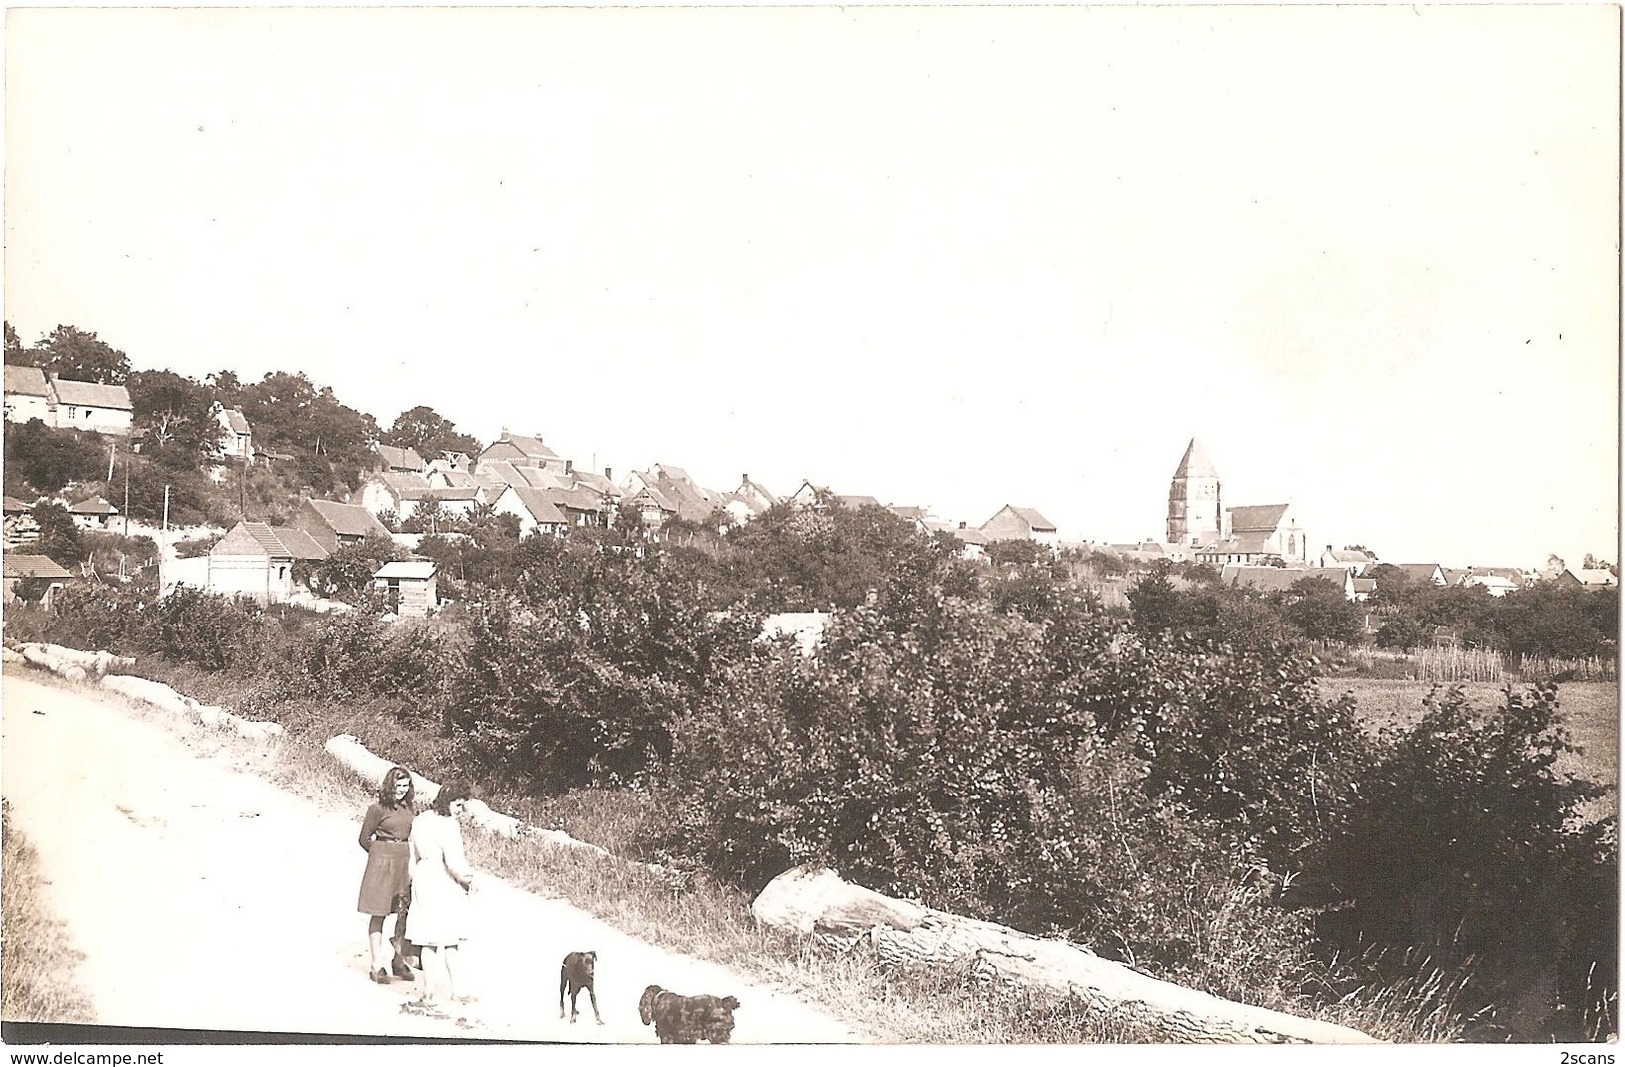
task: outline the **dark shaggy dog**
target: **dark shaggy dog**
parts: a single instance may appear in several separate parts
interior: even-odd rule
[[[598,1008],[594,986],[596,951],[583,952],[571,952],[562,961],[559,993],[561,1019],[565,1017],[565,1000],[567,991],[569,996],[569,1021],[573,1024],[577,1018],[576,1002],[579,993],[584,990],[588,993],[594,1016],[599,1025],[603,1024]]]
[[[657,985],[651,985],[644,990],[639,1005],[640,1016],[644,1025],[653,1024],[660,1043],[690,1044],[705,1041],[715,1044],[729,1043],[734,1026],[733,1013],[741,1004],[734,996],[719,998],[707,995],[685,996],[668,991]]]

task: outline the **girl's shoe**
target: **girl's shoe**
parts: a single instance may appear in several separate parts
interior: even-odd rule
[[[379,984],[389,984],[391,980],[389,973],[384,968],[378,968],[372,975],[372,979]]]
[[[413,981],[415,976],[404,960],[399,958],[392,962],[391,970],[395,977],[407,981]]]

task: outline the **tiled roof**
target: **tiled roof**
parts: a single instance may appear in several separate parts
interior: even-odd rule
[[[377,453],[387,466],[393,468],[404,468],[411,471],[422,471],[427,465],[420,455],[414,449],[380,444],[376,446]]]
[[[68,509],[70,514],[85,515],[102,515],[117,514],[117,509],[100,496],[95,496],[74,504]]]
[[[1258,589],[1262,591],[1281,591],[1289,589],[1295,582],[1307,578],[1319,578],[1330,581],[1341,587],[1343,583],[1342,572],[1336,572],[1336,577],[1328,577],[1322,568],[1283,568],[1229,564],[1222,568],[1221,580],[1224,584]]]
[[[1515,587],[1522,588],[1525,584],[1522,570],[1517,568],[1495,567],[1481,567],[1476,566],[1468,568],[1469,576],[1476,576],[1491,575],[1511,581]]]
[[[328,557],[328,552],[305,531],[296,527],[286,526],[275,526],[270,528],[279,541],[285,546],[293,559],[322,561]]]
[[[663,511],[676,514],[677,506],[655,487],[645,484],[641,490],[630,498],[631,502],[635,504],[640,500],[646,499]]]
[[[3,385],[5,393],[50,398],[51,392],[44,372],[39,367],[5,364]]]
[[[406,491],[423,490],[429,488],[428,479],[420,473],[403,471],[384,471],[374,475],[376,479],[398,495]]]
[[[990,542],[989,538],[979,528],[966,527],[947,530],[954,537],[963,543],[970,545],[987,546]]]
[[[538,523],[565,525],[569,522],[564,515],[552,501],[548,499],[549,491],[530,487],[511,486],[504,492],[511,492]]]
[[[251,435],[251,428],[245,417],[239,409],[227,408],[221,411],[221,420],[230,432],[239,435]]]
[[[486,448],[485,453],[505,444],[512,446],[528,458],[538,460],[558,459],[557,454],[543,444],[539,438],[531,437],[504,432],[501,438]]]
[[[60,404],[130,411],[132,407],[127,390],[124,385],[108,385],[53,377],[52,382]]]
[[[1585,586],[1592,586],[1605,587],[1618,585],[1618,580],[1610,571],[1600,568],[1579,568],[1572,571],[1575,577]]]
[[[3,496],[3,510],[4,514],[14,514],[31,510],[32,506],[10,496]]]
[[[877,498],[867,495],[845,494],[837,494],[835,498],[838,503],[847,508],[856,509],[870,506],[877,507],[881,506]]]
[[[1227,509],[1231,518],[1230,526],[1233,532],[1239,533],[1246,531],[1264,531],[1273,532],[1278,528],[1290,506],[1289,504],[1271,504],[1273,505],[1244,506]]]
[[[306,501],[325,524],[337,534],[348,536],[365,536],[371,534],[387,537],[389,532],[372,514],[360,506],[312,498]]]
[[[558,507],[587,512],[596,512],[602,510],[604,504],[602,495],[591,489],[581,486],[571,488],[549,489],[540,490]]]
[[[1397,569],[1412,579],[1431,582],[1436,572],[1442,572],[1442,568],[1437,564],[1393,564]]]
[[[3,558],[3,573],[5,578],[25,578],[68,579],[74,575],[44,555],[23,555],[7,552]]]

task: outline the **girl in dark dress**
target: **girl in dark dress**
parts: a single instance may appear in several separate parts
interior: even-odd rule
[[[358,897],[358,911],[370,916],[368,930],[370,958],[369,974],[375,982],[388,983],[391,975],[410,981],[415,976],[406,963],[407,945],[405,933],[410,897],[408,841],[414,817],[414,784],[410,773],[398,765],[385,774],[380,784],[377,801],[369,806],[362,823],[358,844],[369,854]],[[393,942],[394,954],[388,971],[383,964],[383,928],[386,915],[396,914]]]

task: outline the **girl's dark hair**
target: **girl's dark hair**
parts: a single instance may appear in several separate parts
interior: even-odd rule
[[[405,796],[400,802],[400,806],[410,809],[415,798],[415,783],[409,771],[402,767],[394,766],[384,775],[378,790],[378,800],[385,808],[395,808],[397,804],[394,794],[394,787],[397,780],[404,777],[408,784],[408,789]]]
[[[451,804],[461,800],[467,800],[471,798],[472,792],[470,784],[466,780],[456,779],[443,784],[433,800],[432,805],[434,811],[442,815],[448,815]]]

